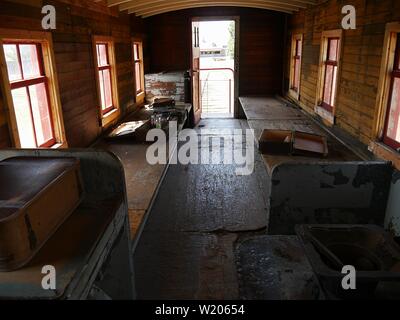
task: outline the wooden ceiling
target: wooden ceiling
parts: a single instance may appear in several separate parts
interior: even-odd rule
[[[283,12],[291,14],[310,5],[316,4],[317,0],[234,0],[93,0],[96,2],[105,1],[109,7],[118,7],[120,11],[124,11],[144,18],[168,12],[185,9],[193,8],[219,6],[226,6],[256,8]]]

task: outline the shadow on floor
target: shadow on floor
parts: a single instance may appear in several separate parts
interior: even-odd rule
[[[255,170],[250,176],[238,176],[235,172],[235,165],[214,164],[186,165],[171,165],[160,189],[134,256],[137,294],[139,299],[239,299],[239,289],[234,250],[236,244],[250,233],[264,232],[268,219],[266,200],[268,189],[266,173],[260,155],[255,149]],[[246,121],[230,119],[206,119],[201,122],[197,130],[200,141],[208,138],[209,133],[205,133],[203,129],[214,129],[212,137],[229,138],[238,133],[231,129],[248,129]],[[217,141],[212,143],[212,153],[224,151],[225,145]],[[205,148],[201,148],[199,153],[208,152]]]

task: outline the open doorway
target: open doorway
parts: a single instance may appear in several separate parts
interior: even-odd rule
[[[198,115],[202,118],[233,118],[235,115],[238,86],[237,79],[237,71],[238,48],[237,43],[238,19],[234,17],[229,18],[211,18],[193,19],[192,26],[194,34],[193,49],[193,64],[195,73],[193,78],[194,84],[193,88],[194,98],[195,110],[198,110]],[[198,103],[198,108],[196,108],[196,103]]]

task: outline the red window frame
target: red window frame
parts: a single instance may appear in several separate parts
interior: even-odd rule
[[[96,42],[97,63],[96,67],[97,69],[99,85],[101,105],[101,112],[103,116],[115,109],[113,95],[112,71],[112,67],[110,63],[109,54],[109,44],[106,42]],[[107,69],[109,73],[109,79],[110,97],[108,97],[111,102],[111,105],[106,105],[106,87],[104,73]],[[101,61],[99,47],[101,46],[105,46],[106,58],[106,63],[102,66]],[[104,97],[104,99],[101,98]]]
[[[391,73],[391,79],[389,95],[385,126],[384,133],[383,142],[387,145],[396,150],[400,150],[400,141],[395,140],[388,136],[389,126],[390,121],[393,115],[396,119],[400,119],[400,106],[396,109],[394,114],[391,113],[393,99],[395,80],[399,79],[400,82],[400,34],[398,34],[397,39],[396,50],[394,62],[393,66],[393,70]],[[395,131],[399,130],[398,126],[400,125],[398,120],[395,126]],[[400,92],[398,92],[399,96],[400,98]],[[398,100],[397,103],[400,103]]]
[[[335,98],[336,93],[335,91],[337,79],[338,70],[338,66],[339,52],[341,38],[337,37],[329,37],[327,40],[327,51],[324,63],[324,78],[322,99],[321,106],[329,112],[333,114],[334,107],[333,102]],[[335,60],[330,59],[330,53],[332,41],[337,41],[336,56]],[[327,78],[329,65],[333,67],[333,72],[332,77],[330,83],[326,82],[329,80]],[[325,95],[328,84],[330,87],[330,98],[329,96],[330,103],[326,103]]]
[[[18,65],[21,76],[21,80],[16,80],[10,81],[10,87],[11,91],[17,89],[25,88],[27,95],[29,104],[30,112],[30,116],[32,124],[34,136],[35,143],[37,148],[48,148],[53,146],[56,144],[56,140],[54,132],[54,126],[51,107],[50,103],[51,103],[49,92],[48,79],[45,74],[42,47],[40,43],[29,42],[25,41],[4,41],[2,45],[14,45],[16,46],[18,61]],[[43,143],[39,145],[37,137],[38,132],[35,123],[32,105],[32,99],[30,94],[29,87],[38,84],[44,84],[46,94],[48,110],[47,111],[49,116],[51,129],[51,138]],[[35,77],[25,78],[24,71],[22,66],[22,62],[20,50],[20,45],[36,45],[37,60],[40,76]]]
[[[295,42],[295,53],[293,57],[293,81],[291,89],[298,93],[300,84],[301,68],[302,47],[302,40],[300,39],[296,39]],[[298,73],[295,71],[298,70]]]
[[[142,44],[138,42],[134,42],[133,47],[134,66],[135,78],[136,90],[136,94],[138,95],[144,92],[144,88],[142,88],[142,71],[143,65],[142,67],[141,52]]]

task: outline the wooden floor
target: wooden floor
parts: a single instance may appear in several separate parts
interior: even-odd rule
[[[139,299],[238,299],[239,289],[234,250],[237,244],[248,235],[260,232],[265,233],[268,216],[266,205],[267,186],[266,171],[261,158],[256,151],[256,170],[251,176],[236,176],[234,165],[170,165],[151,212],[134,256],[137,294]],[[248,128],[245,120],[207,119],[200,123],[201,129],[216,129],[216,132],[222,132],[224,128],[234,134],[233,129]],[[198,133],[201,139],[208,138],[199,128]],[[218,149],[214,152],[219,152],[224,148],[217,143]]]

